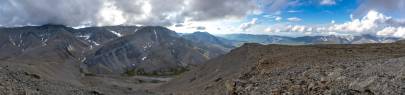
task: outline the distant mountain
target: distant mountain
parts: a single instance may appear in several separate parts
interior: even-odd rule
[[[398,40],[400,40],[400,38],[390,37],[381,37],[370,35],[350,36],[352,35],[342,36],[333,35],[325,36],[313,36],[293,37],[280,36],[270,35],[264,35],[244,34],[230,34],[226,35],[220,35],[220,37],[222,37],[226,39],[231,40],[239,41],[243,43],[251,43],[272,44],[281,44],[294,45],[315,44],[352,44],[373,43],[387,43],[394,42]]]
[[[175,32],[163,27],[151,27],[143,27],[133,34],[125,36],[107,43],[103,45],[88,56],[87,55],[85,63],[89,66],[90,72],[101,73],[122,73],[128,70],[135,69],[139,72],[143,72],[159,74],[166,72],[170,72],[179,68],[184,68],[191,64],[200,64],[210,59],[225,53],[227,53],[219,48],[215,47],[210,47],[208,48],[202,45],[196,45],[199,43],[194,43],[181,37]]]
[[[222,49],[222,51],[229,51],[237,46],[238,42],[237,41],[233,41],[229,40],[219,37],[213,36],[215,35],[210,34],[207,32],[195,32],[193,33],[180,35],[184,38],[191,41],[200,47],[208,48],[213,47],[214,47]]]

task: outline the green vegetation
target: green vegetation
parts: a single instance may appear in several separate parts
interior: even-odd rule
[[[190,70],[185,67],[177,67],[179,68],[174,68],[163,70],[157,71],[147,72],[143,69],[130,69],[125,72],[124,71],[124,75],[129,76],[133,76],[137,75],[144,76],[173,76],[181,74],[187,71],[188,71]]]

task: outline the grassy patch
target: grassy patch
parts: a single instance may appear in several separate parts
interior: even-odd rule
[[[124,71],[124,75],[129,76],[133,76],[137,75],[144,76],[171,76],[178,75],[187,71],[188,71],[190,70],[185,67],[179,67],[177,68],[172,68],[170,69],[157,71],[147,72],[143,69],[130,69],[125,72]]]

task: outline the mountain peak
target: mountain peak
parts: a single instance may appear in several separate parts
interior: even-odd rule
[[[40,27],[54,28],[68,28],[68,27],[64,25],[52,24],[47,24],[39,26]]]
[[[210,33],[206,32],[197,31],[191,34],[205,34],[212,35]]]
[[[144,27],[143,27],[138,30],[137,30],[136,34],[142,34],[155,33],[153,34],[157,36],[159,35],[163,35],[176,36],[176,37],[178,36],[177,33],[171,30],[161,26],[146,26]]]

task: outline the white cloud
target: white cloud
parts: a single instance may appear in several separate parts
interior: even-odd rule
[[[290,17],[292,18],[287,18],[288,21],[293,22],[299,22],[303,20],[297,17]]]
[[[303,11],[293,10],[290,10],[286,12],[290,13],[301,13]]]
[[[382,30],[377,32],[376,35],[383,36],[391,36],[405,38],[405,27],[387,27],[383,29]]]
[[[308,32],[312,32],[313,30],[313,28],[311,27],[306,26],[302,25],[290,25],[284,26],[286,25],[280,25],[282,26],[268,27],[263,31],[268,32],[297,32],[301,33]]]
[[[282,19],[282,17],[278,16],[276,17],[275,18],[276,21],[281,21]]]
[[[270,27],[267,28],[263,31],[268,32],[273,32],[273,29]]]
[[[257,18],[253,18],[250,22],[244,23],[240,25],[240,29],[245,31],[246,30],[257,24],[257,20],[259,20]]]
[[[382,30],[377,32],[376,34],[382,36],[390,36],[397,32],[397,29],[394,27],[387,27]]]
[[[296,26],[291,27],[290,31],[291,29],[291,31],[300,32],[305,32],[306,30],[306,26],[294,25]]]
[[[376,11],[371,10],[367,15],[360,19],[354,19],[350,22],[345,22],[347,23],[333,25],[330,29],[336,31],[354,32],[369,32],[373,31],[381,26],[388,23],[386,22],[390,20],[393,18],[384,15]]]
[[[337,35],[342,34],[340,35],[352,34],[356,35],[363,34],[369,34],[383,36],[405,37],[405,21],[396,19],[373,10],[371,10],[363,17],[359,19],[353,19],[350,21],[343,23],[337,23],[333,20],[332,19],[331,24],[322,25],[318,26],[296,25],[290,25],[276,26],[268,27],[265,31],[267,32],[271,31],[270,32],[274,31],[274,29],[280,29],[282,33],[283,32],[294,32],[308,34],[307,32],[313,32],[310,34],[316,34]]]
[[[198,30],[198,27],[205,27],[204,31],[215,34],[239,33],[243,33],[240,28],[239,26],[234,26],[235,23],[240,23],[240,20],[232,19],[222,19],[220,20],[201,21],[196,21],[188,20],[181,24],[180,26],[182,25],[182,27],[175,27],[177,26],[175,25],[169,26],[168,28],[177,32],[184,33],[192,33],[196,31],[201,31],[203,30]]]
[[[320,3],[322,5],[335,5],[336,3],[336,1],[334,0],[321,0]]]
[[[263,17],[273,19],[276,21],[281,21],[283,18],[280,16],[267,15],[263,15]]]
[[[272,33],[273,32],[274,33],[281,32],[283,31],[279,28],[277,28],[267,27],[267,29],[266,27],[264,31],[268,33]]]
[[[398,37],[400,37],[405,38],[405,27],[398,27],[396,33],[395,32],[393,36]]]
[[[336,23],[334,19],[333,21],[332,19],[331,24],[335,24]]]

